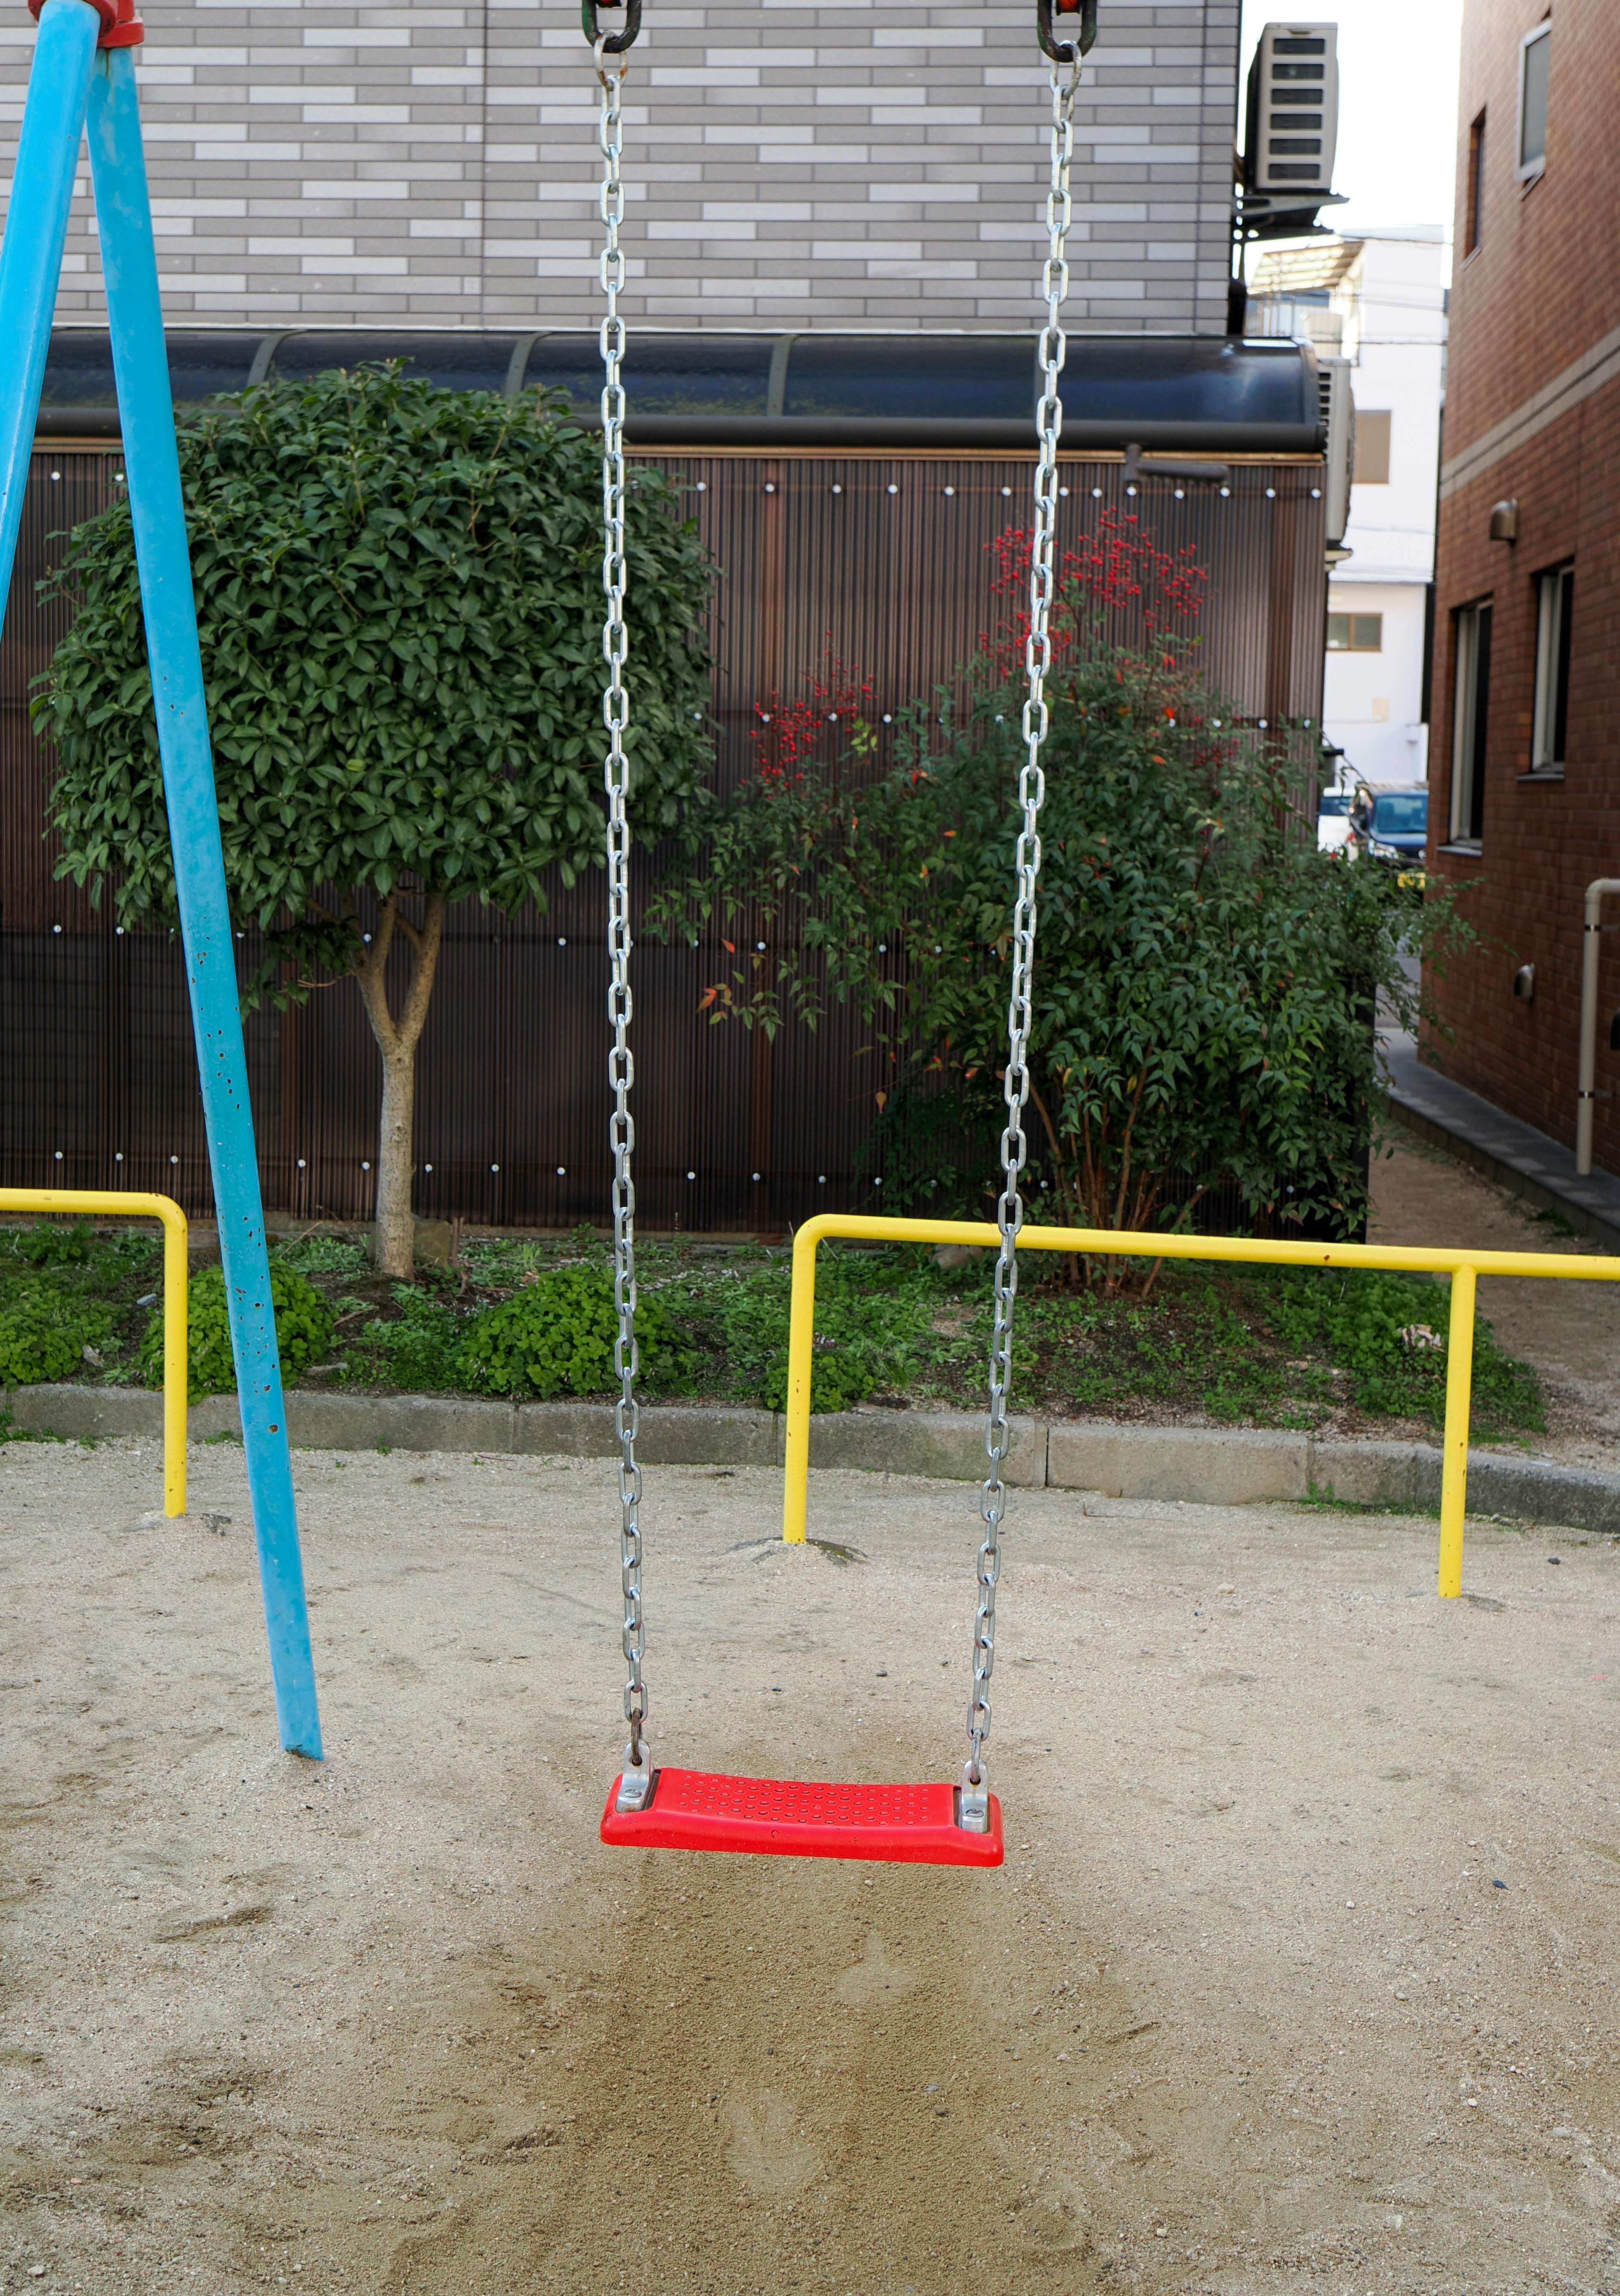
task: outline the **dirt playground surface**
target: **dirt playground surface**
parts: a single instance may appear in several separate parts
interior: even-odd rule
[[[0,1452],[0,1688],[5,1727],[0,1934],[0,2285],[56,2292],[613,2292],[948,2296],[1092,2289],[1373,2292],[1611,2288],[1620,2208],[1614,2013],[1620,1809],[1614,1799],[1620,1562],[1607,1543],[1483,1527],[1471,1532],[1463,1603],[1435,1601],[1432,1522],[1279,1507],[1241,1511],[1014,1494],[995,1689],[994,1779],[1007,1810],[1008,1863],[997,1874],[607,1851],[596,1826],[620,1742],[615,1499],[604,1464],[297,1455],[328,1759],[317,1766],[276,1751],[239,1449],[194,1450],[191,1517],[163,1522],[154,1447],[11,1445]],[[825,1776],[955,1775],[965,1701],[976,1494],[967,1488],[835,1474],[816,1480],[812,1530],[865,1559],[774,1547],[776,1476],[695,1468],[648,1477],[650,1667],[658,1745],[675,1762]]]

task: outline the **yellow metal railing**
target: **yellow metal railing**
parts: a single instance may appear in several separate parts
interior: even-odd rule
[[[1479,1275],[1549,1277],[1568,1280],[1620,1280],[1620,1258],[1314,1242],[1028,1226],[1020,1232],[1019,1249],[1088,1254],[1310,1267],[1390,1269],[1451,1275],[1438,1588],[1443,1597],[1460,1595],[1476,1281]],[[806,1532],[817,1247],[826,1237],[997,1247],[1000,1236],[994,1224],[966,1221],[831,1214],[815,1218],[797,1230],[794,1244],[783,1537],[786,1543],[802,1543]]]
[[[157,1219],[164,1229],[163,1313],[164,1316],[163,1438],[165,1513],[171,1518],[185,1515],[186,1504],[188,1232],[185,1216],[177,1203],[163,1195],[119,1191],[0,1189],[0,1210]]]

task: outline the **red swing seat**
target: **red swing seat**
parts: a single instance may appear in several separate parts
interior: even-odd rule
[[[621,1780],[613,1780],[599,1829],[604,1843],[621,1846],[989,1867],[1003,1864],[1004,1846],[999,1800],[990,1795],[988,1833],[968,1833],[958,1821],[958,1789],[945,1784],[829,1784],[748,1778],[664,1767],[654,1770],[652,1792],[644,1808],[621,1811],[615,1807]]]

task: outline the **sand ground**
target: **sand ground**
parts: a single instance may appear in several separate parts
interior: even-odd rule
[[[1548,1436],[1532,1447],[1540,1456],[1611,1472],[1620,1471],[1620,1283],[1486,1277],[1478,1286],[1478,1303],[1502,1345],[1542,1374],[1548,1416]],[[1593,1252],[1596,1248],[1583,1236],[1562,1237],[1525,1203],[1450,1159],[1396,1137],[1394,1154],[1374,1164],[1369,1241],[1567,1254]]]
[[[275,1749],[240,1450],[199,1448],[188,1519],[158,1518],[155,1447],[0,1449],[0,1685],[5,1720],[0,1880],[0,2285],[119,2296],[315,2291],[888,2296],[1066,2291],[1606,2291],[1620,2282],[1615,1983],[1620,1859],[1616,1774],[1620,1560],[1608,1543],[1475,1529],[1462,1603],[1436,1602],[1431,1522],[1291,1508],[1231,1510],[1013,1495],[992,1742],[1010,1855],[999,1874],[606,1851],[596,1826],[620,1742],[615,1496],[601,1463],[297,1455],[328,1759],[290,1759]],[[658,1744],[671,1761],[829,1776],[953,1775],[959,1760],[976,1514],[971,1488],[845,1474],[816,1479],[813,1530],[860,1559],[769,1545],[780,1486],[766,1472],[685,1470],[648,1476],[650,1668]]]

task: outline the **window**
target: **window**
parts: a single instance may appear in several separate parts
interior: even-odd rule
[[[1476,843],[1481,840],[1489,694],[1492,605],[1484,603],[1459,610],[1455,617],[1455,676],[1450,834],[1452,842]]]
[[[1382,613],[1366,614],[1329,613],[1328,617],[1327,647],[1331,652],[1380,652],[1382,646]]]
[[[1357,409],[1353,484],[1389,484],[1392,415],[1390,412]]]
[[[1374,838],[1422,837],[1427,832],[1427,791],[1414,791],[1380,794],[1375,799],[1370,832]]]
[[[1485,160],[1486,112],[1483,110],[1470,126],[1469,134],[1463,223],[1463,253],[1466,258],[1479,246],[1483,234],[1483,204]]]
[[[1539,175],[1544,168],[1548,107],[1550,23],[1545,20],[1525,37],[1521,44],[1517,161],[1517,175],[1522,181]]]
[[[1567,564],[1537,577],[1537,628],[1531,772],[1561,771],[1565,763],[1570,673],[1570,644],[1574,568]]]

